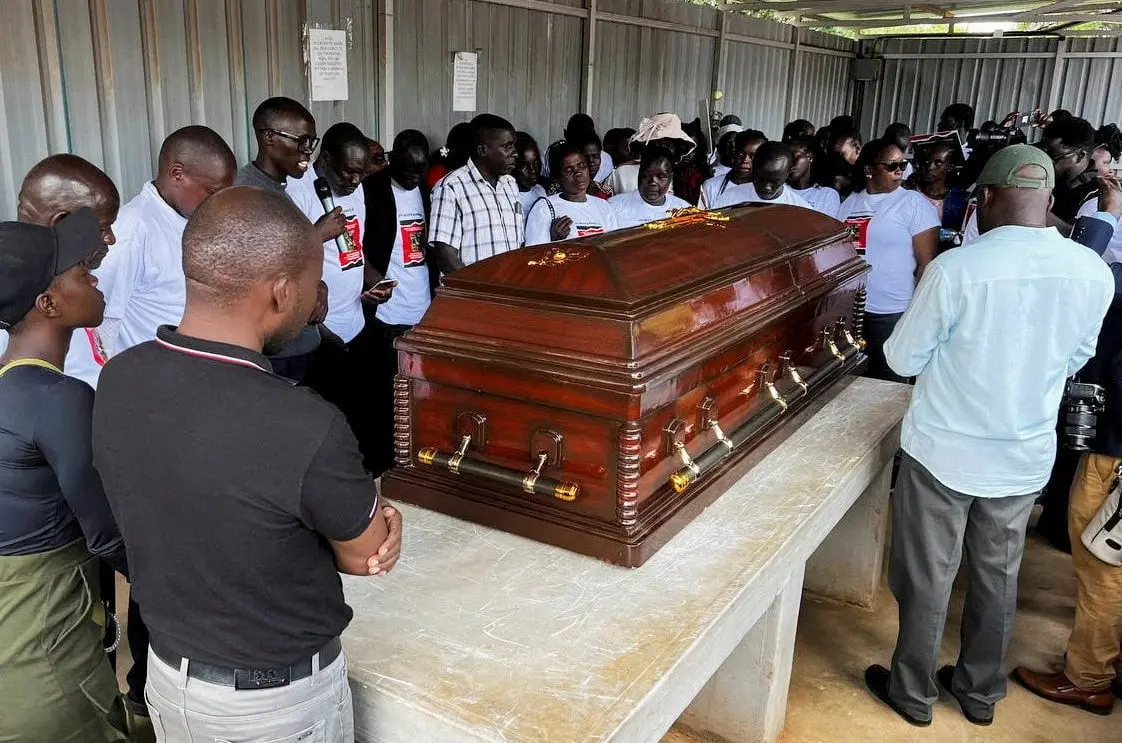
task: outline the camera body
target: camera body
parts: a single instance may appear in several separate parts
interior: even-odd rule
[[[1082,452],[1091,451],[1090,445],[1097,436],[1097,415],[1105,410],[1105,391],[1100,385],[1078,382],[1070,378],[1066,384],[1061,404],[1062,426],[1062,446],[1069,450]]]

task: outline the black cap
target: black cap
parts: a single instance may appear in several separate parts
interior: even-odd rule
[[[23,319],[34,306],[36,298],[49,288],[54,278],[87,259],[101,246],[99,223],[90,208],[83,208],[72,213],[52,227],[15,222],[0,222],[0,329],[8,329]]]

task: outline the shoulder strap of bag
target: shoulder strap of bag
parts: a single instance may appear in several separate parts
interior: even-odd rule
[[[551,220],[557,220],[557,215],[554,206],[547,195],[538,198],[531,207],[531,211],[540,203],[544,201],[546,204],[551,214]]]

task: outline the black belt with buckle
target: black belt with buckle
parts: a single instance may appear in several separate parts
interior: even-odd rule
[[[214,684],[233,687],[238,690],[251,690],[281,687],[312,675],[312,657],[310,656],[286,667],[274,668],[242,669],[212,665],[188,659],[188,677]],[[342,652],[341,640],[337,637],[328,642],[319,652],[319,668],[323,669],[335,661]],[[150,648],[163,662],[177,669],[181,666],[184,656],[162,650],[154,642]]]

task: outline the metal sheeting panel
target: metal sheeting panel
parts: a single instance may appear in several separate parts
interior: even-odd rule
[[[1122,57],[1117,56],[1110,58],[1066,58],[1057,106],[1071,111],[1098,126],[1104,123],[1117,123],[1122,120]],[[1067,53],[1101,52],[1110,53],[1122,53],[1122,37],[1096,38],[1069,39]]]
[[[478,111],[499,114],[544,143],[561,132],[569,116],[581,109],[581,80],[583,72],[583,35],[586,22],[577,18],[467,0],[409,0],[397,4],[395,19],[395,128],[418,128],[425,132],[434,146],[444,142],[448,129],[455,123],[472,119],[473,112],[452,112],[452,60],[454,51],[476,51],[479,55]]]
[[[965,102],[975,107],[976,125],[989,119],[1000,120],[1012,110],[1028,111],[1047,106],[1057,40],[1042,38],[1007,38],[999,39],[891,39],[876,51],[885,54],[925,54],[933,57],[922,59],[885,59],[880,81],[863,84],[862,131],[868,136],[879,136],[888,125],[896,121],[908,122],[916,132],[933,130],[943,108],[950,103]],[[982,54],[1013,53],[1042,55],[1035,57],[983,58]]]
[[[793,51],[784,49],[729,41],[722,84],[725,97],[716,107],[724,113],[738,115],[747,127],[759,129],[772,138],[779,138],[785,123],[790,87],[789,73]]]
[[[747,126],[760,129],[770,136],[778,139],[786,122],[794,118],[806,118],[818,125],[824,124],[835,115],[849,112],[851,105],[851,58],[814,52],[814,46],[836,47],[820,43],[825,35],[805,32],[796,70],[790,70],[794,50],[730,41],[722,81],[725,98],[717,107],[722,111],[739,115]],[[841,37],[828,37],[840,39],[842,49],[851,42]],[[793,94],[796,80],[800,91]]]
[[[852,113],[852,71],[853,59],[816,53],[804,46],[800,55],[800,91],[790,119],[804,118],[819,126],[824,126],[835,116]]]
[[[717,29],[717,13],[711,8],[673,0],[598,0],[598,12],[604,14],[609,13],[676,23],[706,29]]]
[[[309,102],[302,53],[306,6],[312,8],[311,24],[351,29],[348,102],[312,104],[320,133],[337,121],[350,120],[373,134],[377,90],[376,51],[371,0],[343,0],[309,3],[274,0],[86,0],[9,0],[5,44],[0,45],[0,93],[3,99],[0,129],[0,218],[13,218],[19,184],[29,167],[48,154],[73,151],[106,169],[127,200],[153,177],[156,155],[165,136],[185,124],[206,124],[220,133],[232,147],[240,163],[249,159],[254,148],[249,118],[259,102],[270,95],[285,95]]]
[[[158,148],[169,133],[190,122],[210,125],[226,138],[241,163],[253,156],[252,110],[267,96],[284,95],[308,101],[303,55],[305,25],[349,29],[349,101],[311,105],[321,133],[336,121],[349,120],[373,136],[388,140],[392,134],[377,132],[379,93],[378,0],[8,0],[6,43],[0,46],[0,218],[13,217],[18,184],[32,164],[52,152],[73,151],[104,167],[128,199],[153,175]],[[559,135],[569,115],[582,109],[587,20],[483,0],[394,0],[394,116],[396,129],[421,128],[438,145],[454,122],[471,118],[471,112],[451,113],[452,53],[459,50],[480,53],[478,107],[507,117],[545,143]],[[710,95],[720,14],[714,9],[674,0],[600,0],[591,112],[603,128],[635,124],[642,117],[665,109],[691,119],[697,115],[698,101]],[[719,106],[776,135],[786,116],[792,52],[787,46],[795,36],[793,26],[729,13],[725,28],[730,35],[762,39],[774,46],[729,40],[722,83],[727,99]],[[816,119],[842,109],[846,95],[839,72],[850,60],[818,54],[804,47],[797,77],[803,88],[794,112]],[[852,51],[853,42],[836,37],[804,31],[803,44]],[[549,0],[568,9],[586,7],[586,0]],[[683,26],[683,30],[643,27],[642,21]]]
[[[592,114],[601,130],[619,126],[635,127],[642,118],[661,112],[676,112],[687,122],[698,115],[698,102],[708,97],[711,89],[715,38],[612,23],[602,23],[598,25],[597,37],[598,49],[596,67],[597,80],[594,93]]]

